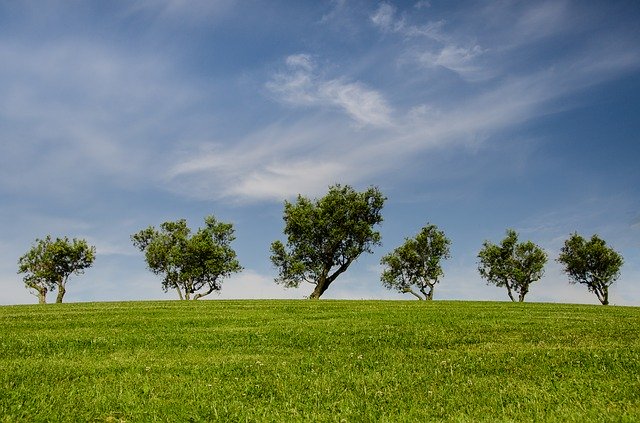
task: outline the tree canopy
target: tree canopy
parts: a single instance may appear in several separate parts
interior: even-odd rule
[[[615,282],[619,276],[623,260],[622,256],[614,250],[606,245],[605,241],[594,234],[589,241],[574,232],[565,242],[557,261],[563,264],[565,273],[569,276],[570,283],[578,283],[586,285],[588,290],[595,293],[601,304],[608,305],[608,287]]]
[[[281,241],[274,241],[271,246],[271,261],[280,272],[275,282],[288,287],[298,287],[302,281],[316,285],[310,298],[317,299],[323,294],[334,280],[341,274],[364,252],[372,253],[372,247],[380,244],[381,237],[379,232],[374,230],[374,226],[382,222],[381,210],[386,199],[377,188],[372,187],[362,192],[358,192],[348,185],[344,186],[338,184],[330,187],[327,194],[319,199],[311,200],[299,194],[295,203],[285,201],[283,218],[285,222],[284,233],[287,237],[286,247]]]
[[[428,224],[413,238],[407,238],[404,244],[382,258],[381,263],[385,268],[381,276],[381,281],[386,288],[393,289],[403,293],[410,293],[419,299],[432,300],[435,285],[444,274],[441,265],[441,260],[450,258],[450,240],[434,225]],[[413,288],[417,289],[422,295],[418,294]]]
[[[37,239],[30,250],[19,258],[18,264],[19,268],[18,273],[24,273],[23,281],[28,289],[34,290],[41,304],[46,303],[47,292],[57,290],[56,303],[61,303],[66,292],[66,286],[69,276],[73,274],[80,275],[84,270],[92,265],[95,259],[95,247],[91,246],[84,240],[75,238],[70,240],[66,237],[53,240],[49,234],[43,239]]]
[[[514,293],[518,295],[518,301],[522,302],[529,290],[530,284],[540,279],[543,275],[547,257],[546,253],[539,247],[530,241],[518,243],[518,234],[513,230],[509,229],[500,245],[495,245],[488,241],[483,242],[483,247],[478,254],[480,275],[489,283],[501,287],[506,287],[510,299],[515,302]]]
[[[163,276],[162,286],[165,292],[175,288],[181,300],[198,299],[221,289],[224,278],[242,270],[235,252],[230,245],[235,238],[232,224],[217,221],[214,216],[206,216],[205,226],[192,235],[185,219],[161,223],[159,230],[151,226],[131,236],[133,244],[144,253],[148,268],[155,274]]]

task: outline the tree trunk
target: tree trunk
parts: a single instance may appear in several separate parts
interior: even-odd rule
[[[332,266],[325,268],[319,279],[313,292],[308,299],[319,299],[320,297],[327,289],[332,282],[350,266],[351,260],[346,260],[331,276],[327,276]]]
[[[325,275],[321,275],[318,281],[314,290],[310,296],[309,298],[312,299],[319,299],[321,295],[325,292],[329,285],[329,283],[327,283],[327,279]]]
[[[525,297],[528,292],[528,290],[526,289],[524,289],[520,291],[518,301],[520,302],[524,302]]]
[[[65,284],[63,283],[59,283],[57,288],[58,290],[56,299],[56,303],[62,303],[64,295],[65,295],[66,291]]]
[[[427,300],[432,300],[433,298],[433,286],[427,283],[425,283],[425,285],[420,286],[420,292],[424,295],[424,299]],[[426,293],[425,288],[428,287],[430,288],[429,292],[427,292]]]
[[[514,302],[516,301],[514,297],[512,292],[511,287],[508,282],[505,285],[507,289],[509,298],[510,298],[512,302]]]
[[[180,301],[184,299],[184,297],[180,288],[178,284],[176,283],[174,283],[174,287],[178,293]]]
[[[47,289],[45,288],[37,290],[37,295],[39,303],[40,304],[46,304],[46,299]]]
[[[600,290],[596,292],[599,294],[598,297],[602,305],[607,305],[609,304],[608,297],[608,286],[605,286]]]
[[[434,285],[427,285],[429,286],[429,290],[427,294],[426,295],[426,300],[430,300],[429,301],[433,300],[434,290]]]

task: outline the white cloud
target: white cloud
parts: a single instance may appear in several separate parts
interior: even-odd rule
[[[273,124],[250,134],[231,147],[220,144],[211,147],[203,146],[203,150],[178,160],[169,172],[168,183],[173,190],[200,198],[225,198],[243,201],[270,200],[280,201],[284,198],[290,198],[300,193],[311,195],[320,194],[328,185],[338,182],[350,183],[357,180],[365,170],[354,168],[341,137],[336,137],[334,131],[351,132],[355,130],[342,122],[333,122],[331,126],[324,125],[325,120],[305,119],[292,124],[286,123]],[[352,142],[361,139],[365,134],[356,130]]]
[[[355,121],[362,125],[367,125],[383,127],[391,125],[391,109],[381,93],[366,86],[360,82],[350,82],[342,78],[324,79],[316,71],[316,66],[311,57],[305,54],[299,54],[286,57],[287,71],[275,75],[273,79],[266,84],[267,88],[275,94],[282,100],[291,104],[302,106],[336,107],[344,111]]]
[[[315,66],[313,60],[311,56],[307,54],[299,54],[295,55],[291,55],[286,58],[286,64],[293,68],[300,68],[308,72],[312,71]]]
[[[169,184],[173,189],[201,198],[231,198],[243,201],[289,198],[298,193],[317,194],[334,182],[355,183],[368,180],[412,159],[417,154],[435,148],[462,146],[476,148],[487,136],[547,113],[558,111],[550,105],[554,100],[634,69],[640,64],[640,56],[629,53],[625,48],[604,50],[598,45],[575,56],[556,62],[554,67],[504,78],[497,84],[491,84],[450,105],[445,102],[423,103],[409,106],[403,117],[400,112],[391,125],[388,107],[378,92],[364,87],[357,82],[345,82],[339,79],[321,79],[309,55],[289,56],[290,73],[282,73],[267,83],[268,88],[286,102],[297,105],[338,106],[356,121],[373,125],[355,127],[334,116],[318,115],[291,122],[283,121],[252,133],[230,146],[221,143],[180,159],[173,166],[169,176]],[[602,58],[608,65],[577,66],[595,56]]]
[[[493,72],[487,71],[484,67],[477,63],[477,59],[486,51],[478,45],[474,45],[467,47],[461,47],[454,45],[446,45],[439,50],[433,51],[429,50],[416,53],[414,59],[424,66],[429,67],[441,66],[458,74],[465,79],[470,81],[483,80],[493,76]]]
[[[377,27],[384,32],[395,33],[407,38],[424,37],[434,41],[444,42],[450,38],[443,32],[445,22],[441,20],[434,21],[430,21],[422,25],[411,25],[405,17],[397,17],[395,6],[388,3],[381,3],[375,13],[369,17],[371,22]],[[424,8],[419,3],[416,4],[416,9]]]
[[[321,97],[328,100],[344,109],[354,120],[363,124],[369,124],[375,126],[387,126],[391,124],[390,109],[382,96],[379,92],[369,89],[361,83],[349,83],[338,80],[331,80],[321,84],[318,91]]]
[[[251,172],[243,178],[235,187],[228,191],[228,195],[234,197],[264,199],[280,199],[293,196],[301,192],[310,193],[319,193],[326,189],[328,182],[339,175],[348,173],[340,163],[335,162],[315,161],[307,159],[299,161],[290,161],[286,163],[267,166],[258,171]]]
[[[396,10],[395,7],[387,3],[381,3],[378,8],[376,12],[371,16],[371,21],[377,26],[384,30],[388,31],[395,30],[398,24],[395,20],[395,14]]]
[[[441,66],[459,74],[463,78],[471,80],[486,79],[491,73],[480,65],[478,59],[484,54],[485,49],[475,42],[463,42],[446,33],[445,28],[445,22],[441,20],[429,22],[423,25],[410,25],[405,18],[396,18],[396,10],[394,6],[383,2],[371,18],[372,22],[383,31],[395,33],[407,38],[418,38],[419,40],[416,46],[407,51],[407,56],[413,61],[428,67]],[[425,7],[424,5],[415,4],[418,9]]]

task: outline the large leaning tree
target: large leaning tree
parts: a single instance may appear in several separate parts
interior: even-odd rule
[[[606,242],[594,234],[589,241],[574,232],[565,242],[557,261],[564,265],[564,271],[569,277],[570,283],[578,283],[586,285],[589,291],[594,292],[602,305],[608,305],[608,288],[619,276],[623,260],[622,256],[614,250],[606,245]]]
[[[242,268],[230,244],[235,239],[233,225],[229,223],[219,222],[213,215],[204,218],[205,226],[192,234],[184,219],[161,223],[159,230],[151,226],[131,236],[133,244],[145,254],[145,259],[149,269],[155,274],[163,276],[162,286],[164,291],[176,290],[181,300],[196,300],[222,288],[222,280],[234,273],[240,272]]]
[[[280,241],[273,242],[271,246],[271,261],[280,273],[274,282],[288,287],[298,287],[301,282],[307,282],[316,286],[309,298],[318,299],[339,276],[364,252],[372,253],[372,247],[381,244],[381,234],[373,228],[382,222],[381,210],[386,199],[377,188],[371,187],[362,192],[358,192],[348,185],[343,186],[338,184],[330,187],[327,194],[319,199],[311,200],[299,194],[295,203],[285,201],[283,218],[285,222],[284,233],[287,237],[286,246]]]
[[[412,294],[420,300],[433,300],[434,286],[444,274],[441,265],[441,261],[450,257],[450,241],[436,225],[428,224],[413,238],[407,238],[403,244],[381,259],[381,263],[384,267],[381,279],[384,286],[389,289],[394,289],[399,292]],[[418,294],[416,290],[422,294]]]
[[[83,239],[75,239],[70,240],[66,237],[53,239],[48,235],[43,239],[37,239],[29,251],[19,258],[18,264],[19,268],[18,273],[26,275],[22,278],[26,287],[35,292],[40,304],[45,304],[47,292],[57,290],[56,303],[62,303],[69,277],[73,274],[78,275],[82,274],[84,270],[92,265],[95,259],[95,247],[91,246]]]
[[[519,243],[517,233],[510,229],[506,231],[506,236],[498,246],[486,240],[478,255],[479,261],[478,269],[482,277],[486,279],[489,284],[493,284],[499,287],[506,287],[510,299],[515,302],[514,294],[517,294],[519,302],[523,302],[526,295],[529,291],[530,284],[540,279],[543,275],[547,257],[546,253],[539,247],[531,241]]]

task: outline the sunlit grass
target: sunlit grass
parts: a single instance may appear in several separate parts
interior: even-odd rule
[[[373,301],[275,301],[143,302],[0,307],[0,421],[384,421],[640,421],[640,308],[567,305],[463,302]]]

